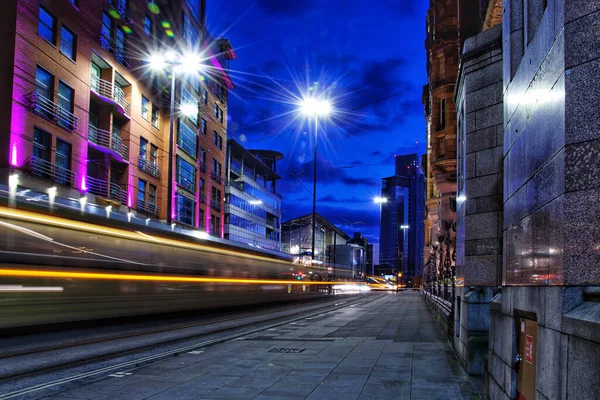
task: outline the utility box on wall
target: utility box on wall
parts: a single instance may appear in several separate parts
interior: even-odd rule
[[[536,369],[537,347],[537,322],[523,318],[519,318],[518,351],[520,361],[518,367],[517,392],[519,400],[534,400],[536,397]]]

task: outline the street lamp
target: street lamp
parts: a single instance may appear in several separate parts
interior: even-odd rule
[[[388,199],[384,197],[382,197],[378,196],[374,198],[374,202],[378,204],[382,204],[387,203]]]
[[[315,121],[314,136],[313,175],[313,200],[312,223],[312,238],[311,259],[314,260],[315,252],[316,222],[316,193],[317,171],[317,152],[318,130],[318,116],[326,117],[332,113],[332,105],[328,100],[312,98],[307,98],[302,101],[300,105],[300,111],[308,117],[314,117]]]
[[[167,224],[171,226],[173,217],[173,157],[174,125],[175,101],[176,72],[180,71],[190,74],[197,73],[203,68],[199,56],[192,54],[179,55],[172,51],[169,51],[163,54],[158,53],[151,56],[148,60],[148,64],[151,69],[157,71],[161,71],[170,70],[171,76],[170,109],[169,141],[168,164],[168,185],[167,208]],[[193,105],[189,104],[180,105],[180,111],[185,115],[189,116],[198,111]]]

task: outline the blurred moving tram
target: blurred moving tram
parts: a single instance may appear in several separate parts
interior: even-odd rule
[[[390,280],[377,276],[367,276],[366,281],[367,286],[370,290],[379,291],[395,291],[398,289],[397,282]]]
[[[291,256],[218,239],[212,240],[204,233],[196,238],[180,234],[149,229],[133,231],[130,226],[113,227],[8,208],[0,206],[0,330],[50,324],[216,308],[294,300],[327,295],[332,282],[326,266],[294,264]],[[353,278],[350,270],[335,268],[335,281],[341,282]]]

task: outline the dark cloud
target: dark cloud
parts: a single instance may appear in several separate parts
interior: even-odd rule
[[[299,15],[303,13],[309,8],[313,6],[316,2],[313,0],[295,0],[291,1],[285,0],[258,0],[256,1],[262,9],[268,13],[272,14],[276,14],[290,16],[294,16]]]
[[[378,150],[377,150],[373,152],[369,155],[374,156],[378,156],[382,155],[382,152]]]
[[[366,198],[358,198],[354,196],[350,197],[351,198],[345,197],[340,197],[329,194],[325,196],[318,198],[318,202],[342,203],[367,203],[371,201],[370,199]]]
[[[351,165],[355,166],[359,165],[363,165],[364,163],[360,160],[354,160],[356,161],[352,161],[351,164]]]

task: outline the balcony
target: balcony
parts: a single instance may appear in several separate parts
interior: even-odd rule
[[[145,213],[145,214],[157,217],[159,216],[159,207],[154,204],[151,204],[145,201],[139,200],[138,199],[136,209],[141,212]]]
[[[69,111],[65,109],[43,96],[35,92],[33,92],[26,96],[29,103],[29,107],[32,111],[41,116],[56,123],[58,125],[70,131],[74,131],[78,128],[79,118]]]
[[[142,171],[156,178],[160,178],[161,171],[160,167],[157,166],[156,163],[146,159],[147,158],[140,157],[138,161],[138,168]]]
[[[108,131],[100,129],[89,123],[88,128],[88,140],[93,143],[97,145],[114,151],[121,156],[124,161],[127,161],[129,156],[128,147],[124,145],[121,137],[116,133],[112,133]]]
[[[89,193],[121,203],[126,205],[127,199],[127,195],[125,190],[117,183],[109,182],[99,179],[88,176],[87,179],[87,184]]]
[[[244,192],[244,184],[243,182],[239,182],[232,180],[228,180],[226,183],[227,185],[232,187],[242,192]]]
[[[131,9],[127,6],[127,2],[124,0],[107,0],[107,4],[108,3],[117,10],[117,11],[128,23],[132,23],[133,19],[133,13]]]
[[[120,106],[127,117],[131,118],[131,106],[129,102],[125,99],[125,95],[123,91],[120,87],[114,85],[110,82],[102,79],[94,75],[91,75],[90,82],[90,89],[99,96],[109,100]]]
[[[216,182],[220,184],[221,184],[223,180],[220,174],[219,175],[216,171],[212,171],[211,176],[212,179]]]
[[[33,156],[27,159],[25,164],[27,169],[34,175],[47,179],[49,179],[59,184],[70,186],[74,181],[74,172],[62,167],[55,165],[44,159]]]
[[[220,201],[216,200],[211,200],[211,202],[210,204],[213,209],[220,212],[222,208],[221,205]]]
[[[108,52],[112,54],[119,63],[127,68],[131,66],[129,59],[129,57],[126,52],[124,43],[119,44],[111,38],[105,33],[101,31],[100,38],[100,43],[103,49]]]
[[[239,176],[243,175],[242,174],[241,171],[241,167],[237,166],[232,163],[230,167],[230,171],[234,173]]]

